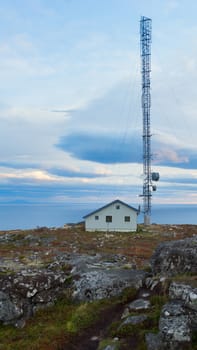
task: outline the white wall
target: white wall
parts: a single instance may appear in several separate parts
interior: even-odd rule
[[[85,219],[85,227],[86,231],[124,231],[122,232],[131,231],[136,231],[137,227],[137,212],[121,203],[116,202],[105,208],[104,208],[97,212],[89,216]],[[112,222],[107,223],[106,220],[106,216],[112,216]],[[125,222],[124,218],[126,217],[124,216],[130,216],[130,222]],[[97,220],[95,220],[95,216],[97,216],[100,218]],[[116,209],[117,205],[119,205],[120,209]]]

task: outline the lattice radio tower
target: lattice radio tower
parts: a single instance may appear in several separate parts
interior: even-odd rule
[[[151,220],[151,203],[152,191],[156,191],[156,186],[152,184],[152,181],[159,181],[159,173],[151,173],[151,132],[150,123],[151,125],[150,116],[151,102],[150,83],[151,61],[151,49],[152,27],[152,23],[151,19],[143,16],[140,21],[140,32],[141,54],[141,63],[142,85],[142,105],[143,127],[143,195],[142,193],[143,201],[144,225],[149,225]]]

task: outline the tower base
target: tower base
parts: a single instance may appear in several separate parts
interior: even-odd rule
[[[144,215],[144,225],[150,225],[150,216],[148,215]]]

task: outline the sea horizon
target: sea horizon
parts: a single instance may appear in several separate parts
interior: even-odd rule
[[[61,227],[69,223],[77,223],[83,221],[83,216],[102,206],[103,205],[88,203],[79,203],[61,204],[57,203],[37,204],[32,204],[0,204],[0,230],[30,229],[38,227]],[[152,205],[151,223],[156,224],[190,224],[194,225],[197,224],[197,204],[170,204],[168,205],[164,204]],[[138,224],[143,223],[143,214],[141,213],[138,217]]]

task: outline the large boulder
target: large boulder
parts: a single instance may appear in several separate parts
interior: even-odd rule
[[[192,287],[191,285],[187,285],[186,283],[182,283],[172,282],[169,289],[169,296],[172,301],[174,300],[178,300],[181,302],[189,317],[191,329],[195,331],[197,331],[197,288]]]
[[[197,258],[196,260],[197,252],[197,236],[193,236],[195,237],[188,238],[181,240],[162,243],[157,247],[151,259],[151,264],[153,273],[158,275],[158,273],[169,276],[173,276],[179,274],[187,273],[196,274],[197,272]]]
[[[59,254],[46,268],[41,266],[18,270],[9,274],[9,270],[0,276],[0,289],[2,293],[0,296],[0,320],[5,324],[10,323],[22,328],[26,320],[30,317],[40,308],[46,307],[52,304],[62,295],[66,294],[78,301],[88,301],[112,297],[120,294],[125,288],[130,287],[138,289],[143,285],[147,272],[126,269],[124,257],[117,255],[108,256],[77,254]]]
[[[171,302],[165,304],[162,310],[159,323],[159,327],[160,333],[164,342],[170,343],[174,343],[178,342],[181,343],[186,342],[190,342],[191,340],[191,331],[190,318],[188,313],[180,301],[169,301]]]
[[[108,270],[100,268],[98,269],[91,269],[79,275],[78,279],[74,280],[74,291],[73,295],[75,299],[82,301],[89,301],[101,299],[119,295],[125,288],[132,287],[138,289],[142,286],[145,279],[146,273],[142,271],[122,269],[114,269]]]
[[[159,334],[148,334],[146,337],[147,346],[148,350],[180,350],[191,349],[192,336],[197,330],[197,311],[196,307],[197,301],[197,289],[188,285],[182,283],[178,283],[172,282],[169,289],[169,301],[163,306],[160,317],[159,324]]]
[[[45,307],[52,304],[64,292],[68,286],[67,280],[70,280],[70,275],[61,270],[59,271],[44,269],[33,269],[23,270],[16,273],[0,275],[0,320],[4,324],[13,324],[20,327],[25,324],[25,320],[32,316],[37,309],[41,307]]]
[[[23,313],[22,309],[18,307],[11,301],[8,295],[1,291],[0,292],[0,321],[4,323],[4,324],[8,324],[14,320],[19,318]]]
[[[131,287],[138,289],[143,285],[145,278],[148,274],[144,271],[132,270],[125,267],[125,257],[120,255],[104,255],[98,254],[94,255],[78,254],[72,254],[69,258],[69,264],[73,267],[71,271],[73,278],[73,298],[80,301],[88,301],[97,300],[105,298],[108,298],[119,295],[126,288]]]

